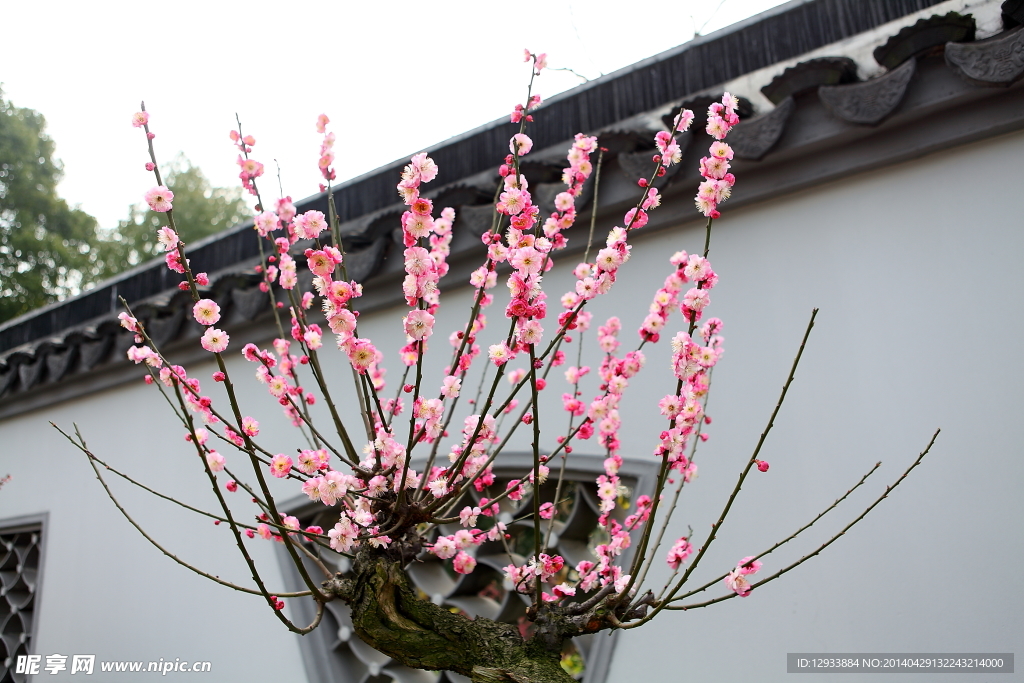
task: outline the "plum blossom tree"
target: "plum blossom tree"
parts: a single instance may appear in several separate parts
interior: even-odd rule
[[[439,169],[425,153],[412,157],[396,187],[407,208],[401,219],[404,255],[403,377],[394,396],[385,396],[384,356],[370,339],[361,336],[355,304],[363,285],[348,278],[332,193],[335,136],[323,114],[315,124],[323,137],[319,160],[330,210],[298,212],[288,196],[265,204],[258,186],[264,167],[250,156],[256,140],[232,130],[243,186],[256,200],[255,228],[264,247],[262,287],[275,305],[280,335],[270,348],[235,344],[222,328],[219,305],[201,294],[208,276],[191,270],[174,216],[174,195],[161,182],[145,107],[132,120],[146,133],[156,185],[145,194],[148,204],[168,219],[157,235],[169,269],[182,275],[181,288],[192,293],[194,319],[206,328],[200,342],[219,367],[211,379],[222,386],[224,398],[214,402],[194,375],[168,361],[129,309],[119,317],[136,338],[128,358],[146,367],[146,380],[167,396],[219,504],[219,512],[194,511],[227,526],[254,579],[251,586],[238,585],[185,565],[216,582],[261,598],[288,629],[303,635],[317,627],[328,601],[348,603],[355,633],[369,645],[410,667],[457,672],[477,682],[545,683],[574,680],[559,664],[563,643],[586,633],[641,627],[664,610],[692,609],[747,595],[822,551],[884,499],[922,459],[932,444],[871,505],[832,538],[799,560],[764,576],[763,558],[801,534],[863,484],[874,470],[806,525],[759,554],[745,557],[715,579],[696,587],[689,580],[720,531],[747,476],[770,467],[759,455],[792,382],[814,320],[813,314],[769,422],[706,537],[665,537],[681,491],[696,475],[695,453],[711,420],[705,413],[713,369],[722,356],[721,319],[704,317],[719,277],[708,260],[712,227],[735,184],[727,135],[738,122],[736,98],[728,94],[708,108],[706,131],[715,139],[701,163],[696,209],[707,218],[703,251],[674,253],[632,349],[620,353],[622,325],[617,316],[595,326],[602,359],[597,394],[584,397],[580,381],[593,370],[578,363],[563,370],[570,389],[561,398],[569,423],[561,430],[539,407],[551,370],[566,364],[573,340],[579,346],[593,323],[587,303],[610,292],[630,258],[631,239],[662,201],[654,182],[683,157],[677,137],[693,123],[693,112],[681,109],[669,129],[657,133],[649,176],[638,179],[638,202],[574,270],[575,287],[551,302],[542,285],[578,216],[576,202],[601,162],[598,138],[579,133],[571,144],[554,212],[542,217],[521,164],[534,146],[527,130],[541,99],[531,89],[547,58],[526,52],[532,73],[525,103],[516,105],[510,120],[520,125],[500,166],[492,228],[483,234],[484,261],[471,275],[472,307],[467,323],[448,337],[451,346],[440,387],[426,384],[427,353],[441,302],[437,282],[447,274],[454,210],[437,208],[423,193]],[[665,428],[653,437],[658,472],[653,489],[635,497],[622,521],[613,514],[622,493],[619,409],[646,362],[645,351],[660,342],[676,309],[683,325],[670,339],[674,387],[658,404]],[[529,597],[528,628],[455,613],[418,595],[407,573],[409,564],[430,553],[463,575],[475,570],[475,548],[485,543],[505,544],[511,562],[504,568],[507,587]],[[548,543],[574,448],[589,440],[606,455],[595,485],[604,542],[595,544],[593,557],[570,566]],[[243,413],[223,354],[239,350],[304,442],[294,457],[261,447],[259,421]],[[303,590],[286,593],[266,586],[247,545],[255,537],[280,543],[302,576]],[[548,479],[557,481],[553,502],[532,495],[532,549],[519,561],[508,546],[509,530],[498,514],[505,502],[522,500]],[[279,508],[267,478],[286,479],[336,515],[334,527],[304,526]],[[361,423],[344,419],[324,378],[328,334],[352,370]],[[522,429],[529,436],[532,464],[501,487],[494,471],[512,434]],[[511,295],[504,307],[505,327],[487,344],[485,310],[495,304],[498,279],[504,280]],[[295,624],[284,613],[285,600],[312,600],[317,614],[310,624]],[[482,374],[480,391],[461,420],[457,411],[474,364]],[[318,558],[330,550],[351,559],[351,572],[334,574]],[[99,477],[101,466],[135,483],[97,458],[78,434],[66,436],[87,454]],[[650,586],[647,577],[657,562],[665,562],[672,575],[664,587]],[[308,407],[324,401],[333,424],[316,424]],[[300,292],[298,273],[302,259],[312,275],[312,291]],[[245,514],[228,497],[240,488],[255,507]],[[319,301],[328,331],[315,322],[313,302]],[[696,596],[718,585],[723,594],[703,601]],[[252,467],[248,482],[232,465]],[[526,369],[509,370],[516,357],[526,361]],[[444,524],[462,527],[451,535],[439,531]],[[512,383],[506,395],[499,391],[504,377]]]

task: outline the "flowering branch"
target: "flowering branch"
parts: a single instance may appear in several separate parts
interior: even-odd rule
[[[881,465],[880,460],[850,489],[812,519],[789,536],[779,541],[766,550],[754,556],[746,564],[757,560],[773,552],[783,545],[791,541],[815,524],[819,520],[836,507],[866,481]],[[669,602],[679,602],[712,586],[727,578],[729,574],[724,574],[703,585],[674,598]],[[665,609],[676,609],[678,608],[668,605]]]
[[[767,425],[760,437],[751,456],[748,461],[727,501],[718,519],[713,525],[708,537],[697,553],[696,557],[668,595],[666,600],[670,601],[685,583],[699,563],[716,537],[730,510],[751,468],[760,462],[757,458],[768,434],[774,426],[774,421],[780,410],[793,380],[815,320],[818,310],[814,308],[791,368],[783,387],[776,405],[770,417]],[[660,609],[656,608],[651,617]]]
[[[926,447],[902,475],[892,484],[886,487],[885,491],[857,517],[849,523],[840,531],[812,552],[773,574],[751,585],[750,590],[774,580],[814,557],[841,537],[855,525],[859,522],[897,487],[913,469],[917,467],[930,450],[941,430],[937,429]],[[666,606],[666,609],[688,610],[708,606],[739,595],[739,593],[733,593],[701,603],[694,603],[686,605],[677,605]]]
[[[229,582],[199,569],[182,560],[158,543],[133,519],[115,497],[96,466],[97,462],[103,463],[90,452],[75,424],[75,428],[77,440],[62,430],[55,423],[49,423],[70,442],[87,456],[97,478],[100,482],[108,496],[121,513],[142,536],[165,555],[184,567],[210,580],[238,591],[255,595],[262,595],[262,592]],[[291,593],[279,593],[279,597],[302,597],[311,595],[310,590]],[[194,510],[202,514],[208,514],[198,510]],[[105,468],[111,468],[104,464]]]

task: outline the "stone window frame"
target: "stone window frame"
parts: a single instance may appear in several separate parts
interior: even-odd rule
[[[27,680],[26,674],[14,674],[17,656],[33,654],[32,646],[37,640],[42,588],[46,554],[46,539],[48,527],[48,512],[0,520],[0,644],[0,682],[5,683],[12,681],[19,683]]]

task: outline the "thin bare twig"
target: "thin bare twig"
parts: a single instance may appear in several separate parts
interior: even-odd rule
[[[757,560],[773,552],[783,545],[791,541],[808,529],[837,506],[865,482],[881,465],[880,460],[850,489],[806,524],[789,536],[778,542],[768,549],[754,556],[750,561]],[[675,597],[671,602],[681,601],[697,593],[701,592],[723,580],[729,575],[726,573],[708,582],[702,586],[689,591],[682,595]],[[668,606],[667,609],[678,609],[678,607]]]
[[[261,591],[234,584],[202,570],[182,560],[156,541],[137,523],[115,497],[96,466],[99,461],[83,443],[78,442],[53,422],[49,423],[70,442],[85,454],[98,479],[112,502],[132,526],[148,541],[162,553],[180,565],[207,579],[241,592],[254,595],[263,595]],[[302,597],[311,595],[310,590],[291,593],[277,593],[278,598]]]
[[[891,485],[886,487],[885,492],[881,495],[857,517],[836,534],[814,551],[779,571],[753,584],[751,590],[776,579],[817,555],[830,545],[841,537],[863,518],[895,489],[923,459],[930,450],[941,430],[937,429],[926,448],[918,456],[908,469]],[[686,610],[695,609],[708,606],[737,596],[738,594],[733,593],[704,602],[669,607],[669,609]]]
[[[741,473],[718,519],[712,526],[710,534],[698,551],[697,555],[689,567],[666,597],[666,601],[670,601],[686,582],[691,574],[696,568],[712,543],[724,522],[750,470],[753,466],[781,408],[793,380],[815,320],[818,311],[816,307],[812,312],[809,322],[779,398],[766,427],[762,433],[755,448],[744,469]],[[665,606],[664,600],[647,616],[638,623],[649,621]],[[659,499],[655,498],[655,507]],[[652,510],[652,516],[656,513]]]

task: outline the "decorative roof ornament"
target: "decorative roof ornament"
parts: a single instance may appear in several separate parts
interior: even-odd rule
[[[345,263],[350,279],[361,282],[367,278],[376,271],[382,262],[385,254],[385,248],[387,241],[387,235],[383,235],[372,242],[368,247],[358,251],[350,251],[345,253]]]
[[[269,300],[267,293],[263,292],[257,285],[246,289],[238,288],[232,290],[230,299],[234,308],[241,316],[244,320],[248,321],[252,320],[267,307]]]
[[[895,69],[878,77],[864,82],[833,86],[821,86],[818,91],[819,99],[834,115],[846,121],[859,124],[876,125],[895,110],[904,97],[908,85],[916,69],[916,58],[911,58]]]
[[[39,349],[35,355],[34,362],[23,362],[18,365],[18,374],[22,389],[25,390],[30,389],[40,381],[42,377],[42,372],[45,366],[45,347]],[[25,353],[26,360],[30,356]]]
[[[80,356],[81,360],[80,367],[83,372],[87,372],[91,370],[101,362],[108,354],[113,344],[113,334],[103,334],[95,330],[92,335],[86,334],[80,346]],[[111,325],[107,324],[106,326],[100,326],[109,329],[113,329]],[[2,379],[0,379],[0,384],[2,384]]]
[[[1024,24],[1024,0],[1005,0],[1001,6],[1001,12],[1003,17],[1004,25],[1009,28],[1015,25]]]
[[[47,376],[52,381],[58,381],[64,377],[71,368],[77,358],[80,349],[74,340],[66,340],[63,342],[54,344],[50,354],[46,356],[47,370]]]
[[[987,39],[971,43],[950,43],[946,45],[945,58],[950,67],[969,82],[983,86],[1007,86],[1024,76],[1024,25]]]
[[[794,97],[823,85],[837,85],[857,81],[857,67],[852,59],[845,57],[824,57],[805,61],[788,68],[781,74],[777,76],[767,85],[761,88],[761,92],[771,101],[777,105],[788,97]]]
[[[773,110],[738,124],[730,131],[729,142],[736,157],[740,159],[759,160],[765,156],[778,141],[790,116],[795,108],[793,97],[787,97],[778,104]]]
[[[944,15],[935,15],[921,20],[910,26],[905,27],[872,52],[876,62],[890,71],[895,69],[905,62],[930,50],[944,45],[950,42],[968,42],[974,40],[976,27],[974,18],[971,14],[963,15],[956,12],[950,12]]]

